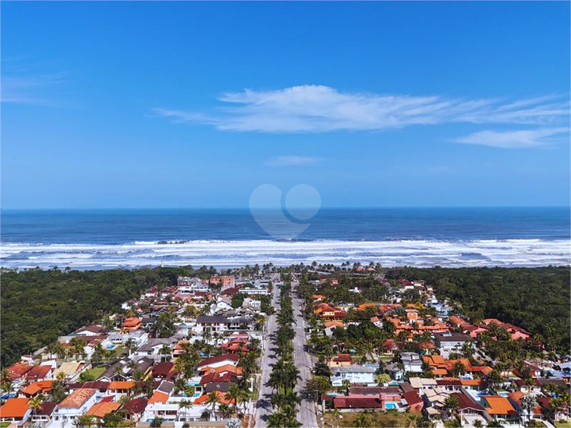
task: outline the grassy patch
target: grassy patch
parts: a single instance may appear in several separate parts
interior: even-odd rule
[[[571,428],[571,420],[561,420],[563,421],[559,421],[555,422],[555,427],[558,428]]]
[[[94,379],[97,379],[105,372],[106,368],[105,366],[100,366],[93,368],[86,371],[88,373],[92,375]]]
[[[0,422],[0,428],[7,428],[10,424],[10,422]]]
[[[401,427],[406,428],[416,426],[416,422],[418,418],[421,418],[421,414],[416,414],[391,411],[379,411],[375,412],[355,412],[341,413],[342,418],[336,419],[332,412],[326,412],[325,417],[325,427],[331,427],[336,428],[338,421],[340,427],[353,427],[357,426],[355,420],[361,415],[365,415],[368,427]]]

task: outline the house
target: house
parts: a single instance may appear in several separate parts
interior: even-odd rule
[[[41,426],[45,426],[50,423],[52,416],[53,412],[57,406],[57,402],[52,402],[44,401],[41,405],[40,409],[36,412],[32,412],[31,421],[36,426],[40,425]]]
[[[470,395],[463,392],[458,392],[450,394],[450,396],[455,396],[458,400],[458,413],[467,420],[476,419],[475,416],[479,416],[481,418],[486,422],[491,420],[491,418],[483,407],[473,398]]]
[[[79,376],[80,371],[84,368],[84,364],[80,362],[63,362],[59,368],[55,370],[54,376],[57,377],[61,372],[65,377],[67,379],[72,379],[77,376]]]
[[[333,386],[342,386],[344,381],[346,380],[350,382],[350,384],[359,384],[376,385],[375,375],[376,369],[375,367],[356,365],[349,366],[332,368],[331,372],[331,381]]]
[[[20,391],[24,395],[29,398],[31,398],[40,394],[45,394],[50,392],[53,384],[53,380],[45,380],[43,381],[33,382]]]
[[[31,409],[28,403],[29,399],[27,398],[9,398],[0,408],[0,421],[5,422],[10,422],[23,421],[27,420],[31,413]]]
[[[123,321],[122,326],[122,331],[126,332],[140,329],[142,326],[142,322],[140,318],[136,317],[128,317]]]
[[[109,384],[107,393],[111,395],[115,395],[116,400],[125,395],[129,395],[135,386],[136,385],[134,381],[114,381]]]
[[[329,367],[339,367],[348,366],[352,365],[352,361],[351,356],[350,354],[338,354],[338,355],[331,359],[328,363]]]
[[[98,420],[102,420],[107,414],[112,413],[118,410],[120,406],[121,406],[119,402],[111,401],[102,401],[94,404],[86,413],[86,415],[92,416]]]
[[[53,366],[45,364],[47,365],[41,365],[33,366],[30,370],[26,372],[25,377],[27,381],[32,382],[44,380],[53,377]]]
[[[123,333],[114,333],[110,334],[107,338],[102,344],[104,347],[107,343],[110,345],[123,345],[129,341],[131,341],[137,348],[141,346],[148,341],[148,333],[142,330],[136,330]]]
[[[236,366],[240,358],[238,355],[232,354],[226,354],[206,359],[200,362],[197,367],[197,371],[203,371],[207,368],[217,368],[222,366],[229,365]]]
[[[164,362],[156,365],[152,368],[151,372],[154,379],[163,379],[170,380],[174,375],[173,368],[175,363],[169,362]]]
[[[140,421],[143,414],[148,403],[148,399],[143,397],[141,398],[136,398],[131,400],[124,404],[122,409],[125,413],[125,417],[136,424]]]
[[[484,408],[489,415],[495,419],[512,420],[517,418],[517,413],[515,409],[509,399],[505,397],[495,395],[491,396],[490,395],[486,396],[481,396],[482,402]]]
[[[139,357],[133,360],[136,364],[136,367],[131,367],[131,360],[123,359],[108,367],[105,371],[98,379],[102,381],[125,380],[132,380],[135,371],[140,371],[145,376],[154,363],[154,359],[147,357]]]
[[[81,336],[96,336],[103,335],[108,331],[105,327],[97,325],[89,325],[80,328],[73,332],[72,335]]]
[[[76,424],[75,423],[78,417],[84,414],[94,405],[97,400],[97,389],[93,388],[82,388],[76,390],[70,394],[58,405],[53,413],[52,421],[55,422],[58,427],[65,428],[74,428]]]
[[[17,362],[7,368],[9,380],[13,382],[20,379],[24,377],[24,375],[33,367],[26,362]]]
[[[198,317],[196,322],[199,332],[218,332],[235,331],[247,329],[250,329],[252,324],[255,322],[252,318],[239,316],[231,317],[217,315],[211,316],[202,315]]]
[[[464,344],[470,340],[470,337],[464,334],[453,332],[447,332],[441,333],[434,333],[435,342],[440,351],[441,355],[447,359],[451,353],[458,353],[462,351]]]
[[[338,396],[334,398],[333,402],[334,408],[344,412],[359,411],[365,409],[383,409],[383,406],[379,397],[371,396],[356,396],[350,395],[348,396]]]
[[[401,355],[401,359],[405,372],[421,373],[423,370],[422,366],[423,362],[421,359],[419,354],[412,352],[403,352]]]
[[[179,340],[174,337],[168,338],[156,338],[150,339],[144,344],[140,347],[134,352],[135,357],[147,357],[155,361],[160,361],[163,356],[161,350],[166,347],[171,349],[171,356],[174,349],[177,344]],[[171,357],[168,355],[163,355],[166,357]]]
[[[416,391],[404,392],[404,399],[409,407],[409,412],[414,413],[418,413],[422,411],[424,406],[424,402],[423,400]]]
[[[214,276],[210,278],[209,282],[212,284],[221,284],[222,286],[221,290],[224,290],[228,288],[231,288],[235,286],[235,280],[234,276]]]

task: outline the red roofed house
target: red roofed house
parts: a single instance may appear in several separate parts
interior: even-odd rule
[[[94,405],[97,400],[97,389],[93,388],[82,388],[76,390],[66,397],[56,408],[52,416],[52,420],[56,422],[59,428],[75,428],[77,418],[85,413]]]
[[[21,421],[26,420],[29,416],[31,412],[30,406],[28,404],[29,398],[9,398],[0,408],[0,421],[4,422],[8,422]]]
[[[125,331],[132,331],[140,329],[142,325],[142,322],[140,318],[136,317],[128,317],[123,321],[122,328]]]
[[[352,365],[352,361],[351,356],[350,354],[338,354],[338,355],[331,359],[329,363],[329,367],[337,367],[348,366]]]
[[[416,413],[422,412],[424,403],[422,399],[415,390],[408,392],[404,393],[404,398],[406,401],[409,407],[409,412]]]
[[[7,368],[9,375],[10,382],[19,379],[25,375],[32,367],[28,363],[24,362],[18,362]]]
[[[240,358],[238,355],[232,354],[226,354],[206,359],[200,362],[197,367],[197,370],[200,371],[204,370],[207,367],[211,367],[215,368],[221,366],[229,364],[236,366]]]
[[[383,405],[379,397],[365,395],[361,395],[355,396],[352,395],[348,396],[339,396],[334,398],[333,403],[335,408],[345,412],[359,411],[363,409],[382,409]]]
[[[44,380],[47,378],[50,378],[53,373],[53,367],[49,365],[39,365],[33,367],[27,372],[25,376],[28,381],[33,382]]]

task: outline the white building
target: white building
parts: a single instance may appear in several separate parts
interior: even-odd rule
[[[374,367],[355,365],[350,365],[352,366],[336,367],[331,369],[331,381],[333,386],[337,387],[343,385],[343,381],[347,380],[352,384],[357,384],[376,385],[376,381],[375,376],[376,368]]]
[[[66,397],[56,408],[53,413],[48,427],[59,428],[75,428],[76,426],[75,422],[78,417],[84,414],[96,403],[98,390],[93,388],[82,388],[76,390]]]

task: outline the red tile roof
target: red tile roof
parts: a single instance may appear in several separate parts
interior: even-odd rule
[[[356,397],[345,396],[341,397],[334,397],[334,408],[351,408],[355,409],[364,408],[382,408],[382,404],[380,398],[366,397]]]
[[[39,365],[31,368],[26,374],[26,378],[29,380],[36,380],[45,378],[52,368],[51,366],[45,365]]]
[[[28,404],[29,398],[9,398],[0,409],[0,418],[9,418],[22,419],[30,407]]]
[[[217,363],[227,361],[225,360],[231,361],[237,363],[239,360],[239,356],[234,354],[225,354],[219,356],[206,359],[200,362],[197,367],[202,367]]]
[[[83,388],[74,391],[63,400],[59,405],[60,408],[79,408],[95,394],[97,390],[93,388]]]

